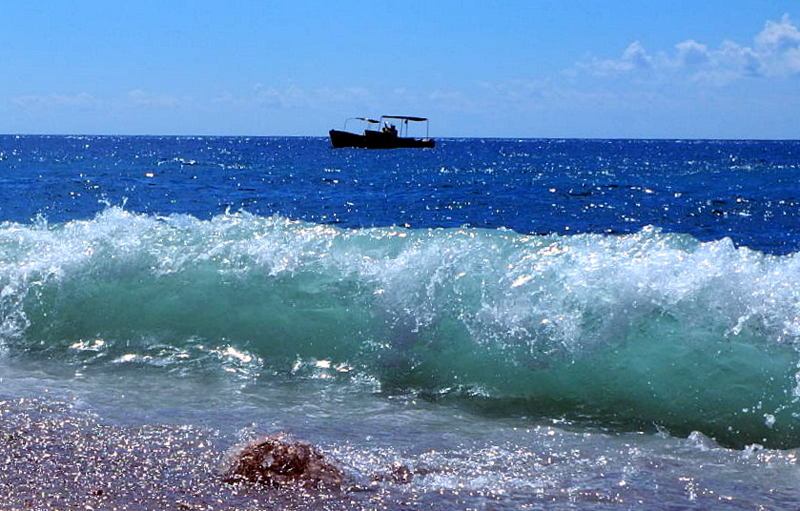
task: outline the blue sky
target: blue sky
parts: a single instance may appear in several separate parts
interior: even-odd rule
[[[349,116],[400,113],[431,116],[434,136],[584,137],[800,138],[800,1],[739,0],[610,2],[606,1],[510,1],[296,2],[175,0],[124,2],[90,1],[12,2],[4,5],[0,23],[0,58],[5,72],[0,84],[0,133],[323,135]]]

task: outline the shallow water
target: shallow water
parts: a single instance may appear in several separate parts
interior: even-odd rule
[[[0,400],[0,429],[6,437],[1,485],[8,490],[5,507],[160,507],[388,509],[691,508],[791,509],[796,505],[800,438],[800,293],[798,289],[800,233],[800,142],[537,141],[481,140],[445,141],[435,151],[332,151],[319,139],[80,137],[0,137]],[[232,445],[278,430],[312,442],[343,466],[349,480],[344,491],[311,495],[223,485],[219,467]],[[408,485],[383,477],[397,462],[414,474]]]

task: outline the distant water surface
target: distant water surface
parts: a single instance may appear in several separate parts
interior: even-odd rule
[[[800,141],[571,140],[445,139],[432,151],[331,150],[326,138],[172,137],[79,137],[1,136],[0,141],[0,214],[4,220],[27,222],[40,213],[53,222],[92,217],[108,203],[147,214],[187,213],[204,220],[227,211],[243,210],[262,216],[277,214],[289,218],[348,227],[365,227],[409,224],[414,227],[506,227],[521,233],[633,233],[648,225],[690,235],[703,241],[729,237],[736,243],[769,253],[789,253],[800,249]]]

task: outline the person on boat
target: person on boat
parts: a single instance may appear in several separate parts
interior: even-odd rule
[[[396,137],[397,135],[397,130],[394,124],[389,124],[388,122],[384,122],[383,133],[391,135]]]

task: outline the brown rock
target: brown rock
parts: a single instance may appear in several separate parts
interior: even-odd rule
[[[407,484],[411,482],[414,474],[408,466],[398,462],[395,462],[390,465],[389,470],[373,474],[372,479],[375,482],[390,482],[398,484]]]
[[[276,487],[290,485],[340,487],[343,480],[343,473],[336,465],[329,461],[310,444],[293,440],[285,434],[278,434],[264,437],[246,445],[232,455],[230,466],[224,476],[224,481],[230,483],[245,481]]]

